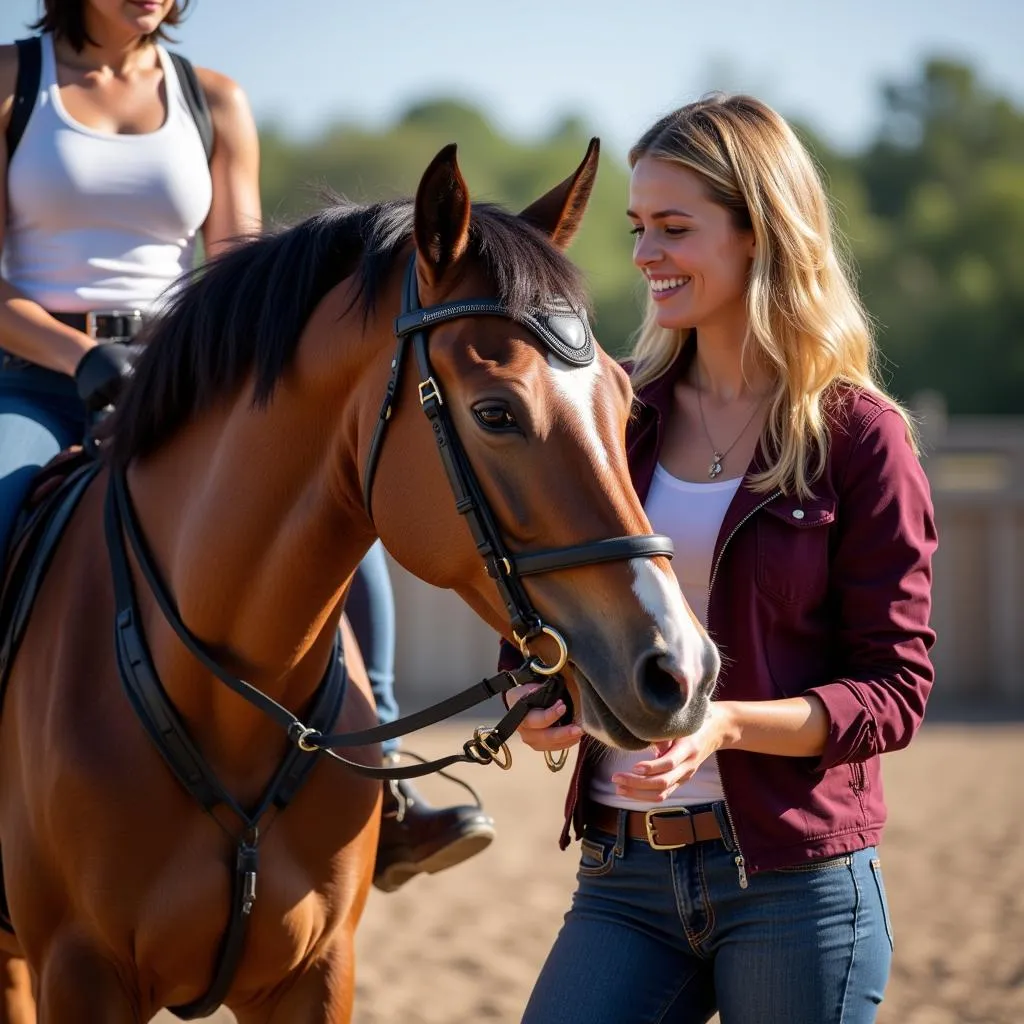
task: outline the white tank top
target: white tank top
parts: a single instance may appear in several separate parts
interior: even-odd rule
[[[669,536],[675,547],[672,565],[683,593],[695,616],[706,626],[710,576],[715,545],[727,510],[741,483],[741,478],[702,483],[683,481],[671,475],[659,464],[656,469],[644,508],[655,533]],[[637,801],[618,796],[611,780],[612,774],[630,771],[633,765],[652,756],[653,748],[641,752],[607,751],[597,764],[590,783],[589,796],[595,802],[632,810],[646,810],[652,807],[689,806],[723,800],[723,792],[715,755],[704,761],[692,778],[659,804]]]
[[[208,215],[212,197],[211,177],[203,145],[170,59],[163,47],[157,47],[164,74],[168,113],[162,126],[154,132],[134,135],[104,133],[75,122],[64,108],[59,92],[52,35],[43,34],[40,93],[8,170],[8,212],[2,259],[3,278],[50,311],[73,312],[112,308],[152,310],[169,284],[193,266],[196,234]]]

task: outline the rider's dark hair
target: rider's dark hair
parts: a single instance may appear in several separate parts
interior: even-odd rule
[[[40,18],[29,26],[32,30],[40,32],[50,32],[66,40],[76,52],[81,52],[86,43],[96,44],[87,34],[85,26],[85,12],[86,0],[44,0],[43,13]],[[156,31],[144,37],[146,42],[169,38],[166,27],[177,25],[184,16],[192,0],[176,0]]]

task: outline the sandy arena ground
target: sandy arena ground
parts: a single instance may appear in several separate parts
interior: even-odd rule
[[[879,1024],[1022,1024],[1024,1014],[1024,725],[1004,726],[927,725],[909,750],[887,756],[884,767],[891,821],[881,850],[896,938],[896,957]],[[481,792],[499,827],[499,838],[489,850],[455,870],[413,881],[392,896],[373,892],[360,929],[356,1024],[511,1024],[518,1021],[533,980],[558,929],[574,881],[575,853],[559,853],[556,843],[565,776],[550,776],[540,758],[515,741],[513,771],[465,768],[462,772]],[[462,725],[423,733],[410,748],[429,756],[456,751],[472,729]],[[458,799],[458,788],[428,783],[429,796]],[[227,1024],[233,1018],[223,1012],[212,1019]]]

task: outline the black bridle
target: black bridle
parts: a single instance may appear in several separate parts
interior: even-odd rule
[[[418,390],[420,404],[432,427],[434,438],[452,490],[457,511],[465,517],[489,576],[494,580],[510,620],[514,636],[534,674],[552,677],[564,667],[568,656],[567,644],[557,631],[546,625],[534,608],[521,581],[524,576],[558,571],[578,566],[643,557],[673,556],[672,540],[662,535],[620,536],[572,546],[519,554],[509,552],[453,423],[429,361],[429,330],[453,320],[486,315],[506,318],[526,327],[557,357],[573,366],[584,367],[595,359],[595,346],[584,311],[560,305],[517,313],[496,299],[467,299],[440,304],[424,309],[419,304],[415,254],[409,261],[404,278],[402,311],[394,324],[398,343],[378,420],[371,442],[363,482],[364,505],[372,520],[372,486],[383,443],[396,401],[407,349],[411,340],[420,375]],[[529,655],[529,642],[546,633],[559,647],[559,659],[550,666]]]
[[[556,629],[544,623],[529,599],[521,577],[581,566],[642,557],[673,556],[672,540],[660,535],[617,536],[574,546],[518,554],[508,550],[451,418],[429,360],[428,332],[437,325],[466,317],[500,316],[525,326],[557,357],[573,366],[586,366],[595,358],[594,341],[583,312],[556,305],[517,313],[496,299],[459,300],[421,309],[413,255],[405,275],[402,310],[395,322],[397,345],[384,398],[369,449],[363,483],[364,503],[370,515],[373,480],[388,426],[393,414],[410,341],[420,370],[419,400],[431,426],[458,510],[466,519],[478,550],[508,612],[514,635],[526,660],[518,670],[500,672],[430,707],[389,724],[355,732],[330,734],[302,720],[253,685],[227,672],[181,619],[173,599],[159,575],[134,512],[123,469],[112,469],[106,506],[108,544],[119,598],[119,642],[127,649],[144,648],[123,539],[126,535],[141,571],[164,616],[186,648],[219,680],[281,725],[300,752],[327,754],[361,774],[383,779],[415,778],[460,762],[507,764],[506,743],[531,708],[549,706],[564,690],[556,677],[568,660],[568,646]],[[332,748],[359,746],[396,738],[446,719],[525,682],[547,683],[519,702],[491,729],[478,729],[461,753],[414,765],[373,767],[348,760]],[[558,658],[548,665],[529,653],[529,643],[545,634],[558,645]],[[341,655],[337,644],[321,688],[337,673],[334,663]],[[126,656],[120,668],[123,680],[133,659]]]

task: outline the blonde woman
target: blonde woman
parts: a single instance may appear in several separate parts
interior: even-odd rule
[[[886,816],[879,755],[907,745],[921,721],[931,684],[930,569],[936,538],[929,492],[908,418],[874,376],[871,331],[838,253],[821,179],[800,142],[780,115],[749,96],[709,97],[659,120],[633,147],[628,217],[636,237],[634,259],[649,288],[649,311],[635,347],[631,373],[638,400],[629,443],[633,479],[654,529],[675,539],[675,570],[686,599],[720,646],[724,661],[719,688],[703,727],[686,739],[628,752],[604,746],[643,747],[634,736],[607,736],[595,722],[555,725],[565,707],[530,712],[520,734],[536,750],[561,750],[583,740],[570,793],[563,847],[574,824],[583,849],[573,903],[525,1012],[529,1024],[699,1022],[719,1012],[724,1024],[860,1024],[874,1020],[889,974],[893,943],[877,848]]]

